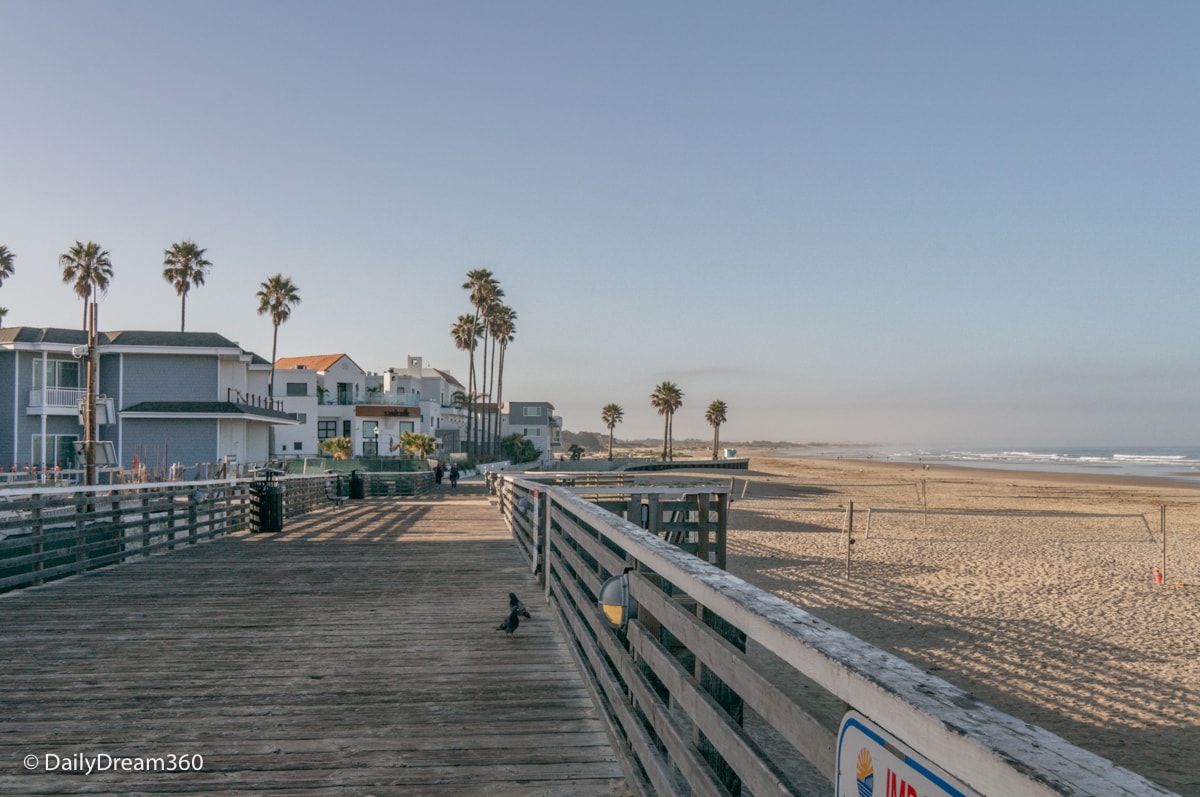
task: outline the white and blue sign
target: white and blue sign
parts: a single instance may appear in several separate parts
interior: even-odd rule
[[[858,713],[851,711],[843,718],[839,735],[837,757],[838,766],[835,793],[836,797],[979,797],[978,793],[965,787]]]

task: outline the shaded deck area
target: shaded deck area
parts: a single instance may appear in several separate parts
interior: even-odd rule
[[[619,765],[581,677],[500,515],[478,489],[460,487],[457,495],[445,492],[413,499],[371,499],[289,520],[281,535],[239,535],[0,597],[0,794],[158,794],[618,795],[627,793]],[[104,755],[146,767],[203,761],[200,771],[76,771]],[[510,590],[523,597],[533,614],[510,640],[494,628],[505,614]]]

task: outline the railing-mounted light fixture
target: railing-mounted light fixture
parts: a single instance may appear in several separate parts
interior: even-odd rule
[[[611,625],[616,629],[624,631],[630,619],[636,616],[637,610],[637,603],[630,597],[628,572],[633,568],[626,568],[623,573],[611,577],[605,581],[600,590],[598,597],[598,604]]]

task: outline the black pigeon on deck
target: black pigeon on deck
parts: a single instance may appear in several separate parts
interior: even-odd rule
[[[513,637],[519,625],[520,619],[518,610],[514,608],[510,612],[506,619],[495,629],[504,631],[506,637]]]
[[[509,595],[509,609],[516,612],[522,617],[527,618],[527,619],[532,617],[521,600],[514,593],[510,592]]]

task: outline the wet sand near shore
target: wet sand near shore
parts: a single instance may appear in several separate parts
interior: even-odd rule
[[[1177,479],[1010,471],[900,463],[751,455],[750,471],[735,474],[729,522],[729,568],[733,573],[977,696],[1001,710],[1037,725],[1183,795],[1200,797],[1200,583],[1200,485]],[[854,532],[848,567],[845,522],[852,501]],[[1164,569],[1164,584],[1155,584],[1155,568]],[[1166,567],[1161,523],[1166,518]]]

